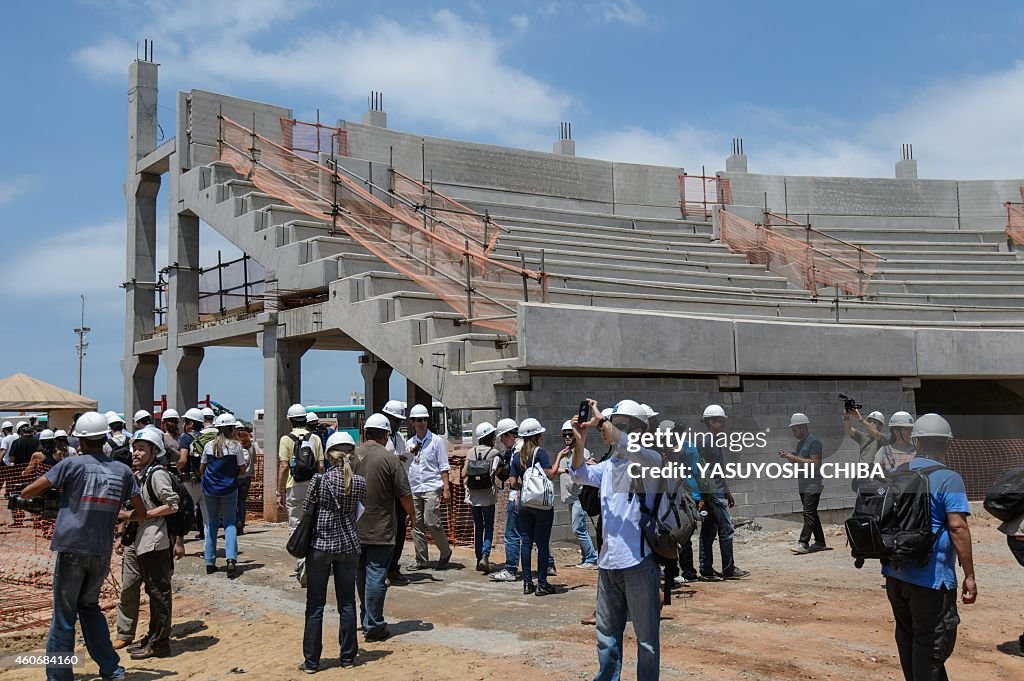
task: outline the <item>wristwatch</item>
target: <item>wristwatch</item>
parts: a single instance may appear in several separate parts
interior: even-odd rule
[[[607,417],[602,416],[599,420],[597,426],[599,428],[602,426],[607,422],[609,422],[609,418]]]

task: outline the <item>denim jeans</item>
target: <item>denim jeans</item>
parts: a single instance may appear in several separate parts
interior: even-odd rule
[[[728,508],[727,499],[714,497],[713,502],[706,507],[708,514],[701,522],[699,549],[700,572],[705,575],[711,575],[714,570],[714,541],[717,535],[719,542],[722,561],[722,573],[727,575],[732,574],[735,569],[733,550],[733,542],[734,528]]]
[[[599,669],[594,681],[619,681],[623,655],[623,636],[628,612],[631,617],[637,641],[637,660],[636,679],[644,681],[655,681],[659,678],[660,656],[660,612],[659,567],[652,557],[648,556],[639,564],[630,568],[614,570],[599,569],[596,614],[597,647],[599,662]]]
[[[505,554],[506,558],[505,565],[505,569],[513,574],[517,574],[520,560],[521,537],[519,532],[518,513],[518,508],[515,500],[509,499],[507,503],[506,518],[504,533]]]
[[[337,554],[329,553],[310,548],[305,564],[307,582],[303,653],[304,661],[307,667],[319,668],[322,650],[323,616],[326,602],[329,577],[333,574],[336,600],[340,615],[339,632],[340,658],[342,662],[353,661],[358,651],[355,594],[355,584],[360,555],[355,553]]]
[[[396,538],[389,571],[396,572],[400,572],[400,563],[406,539],[406,534],[408,515],[398,499],[395,503],[396,523]]]
[[[489,557],[492,548],[495,512],[495,505],[487,506],[471,506],[474,525],[474,545],[476,560],[479,561],[484,557]]]
[[[47,656],[69,656],[75,652],[75,633],[76,619],[81,623],[83,637],[90,656],[98,664],[101,676],[105,678],[123,676],[124,670],[119,664],[120,658],[113,648],[106,619],[99,605],[100,590],[110,570],[110,556],[97,556],[60,552],[56,559],[53,577],[54,606],[52,619],[46,646]],[[46,675],[49,680],[69,681],[74,678],[73,669],[69,667],[47,667]]]
[[[386,578],[395,544],[385,545],[363,545],[357,573],[357,585],[360,604],[360,617],[365,635],[373,634],[386,626],[383,611],[387,588]]]
[[[598,559],[592,540],[586,525],[587,515],[582,508],[580,501],[578,499],[573,502],[571,508],[572,526],[574,533],[578,540],[581,553],[581,563],[596,563]]]
[[[204,553],[206,565],[216,565],[216,556],[218,532],[222,521],[225,533],[225,557],[229,560],[237,560],[238,553],[237,540],[237,529],[235,523],[235,515],[237,504],[237,491],[225,496],[216,497],[204,496],[206,527]]]
[[[252,481],[252,477],[244,477],[239,479],[236,513],[236,527],[240,529],[244,529],[246,522],[246,504],[248,495]]]
[[[822,526],[818,512],[818,507],[822,491],[800,491],[800,499],[802,504],[803,516],[803,527],[799,539],[801,543],[808,543],[813,534],[814,542],[825,545],[825,538]]]
[[[521,564],[524,582],[532,581],[531,561],[534,543],[537,547],[537,581],[542,584],[547,584],[546,566],[551,562],[550,545],[550,539],[554,516],[554,509],[540,510],[524,506],[519,509],[519,525],[521,540]]]

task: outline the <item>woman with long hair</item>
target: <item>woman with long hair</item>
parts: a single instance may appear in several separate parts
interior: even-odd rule
[[[329,437],[326,444],[326,457],[331,465],[325,473],[313,475],[304,504],[304,511],[312,505],[316,506],[316,531],[305,562],[306,580],[306,603],[303,642],[303,660],[298,669],[311,674],[319,669],[322,650],[323,615],[329,578],[333,573],[337,606],[340,614],[339,634],[341,667],[353,666],[358,649],[355,592],[356,576],[361,550],[356,524],[360,508],[366,497],[366,483],[364,477],[353,474],[350,458],[355,447],[352,437],[346,432],[336,432]]]
[[[476,569],[487,575],[490,571],[489,558],[492,546],[497,492],[494,475],[500,456],[499,450],[495,447],[496,429],[490,422],[481,422],[476,428],[477,445],[469,451],[463,464],[461,476],[466,492],[465,502],[471,507],[474,526],[474,549],[477,562]],[[475,475],[471,478],[471,461]],[[486,470],[486,476],[479,473]]]
[[[524,595],[535,594],[541,597],[555,592],[548,582],[546,568],[550,558],[550,538],[554,515],[554,508],[541,509],[523,504],[521,491],[518,497],[519,530],[521,537],[520,555]],[[511,463],[510,480],[513,489],[521,490],[525,472],[538,465],[550,481],[557,475],[563,451],[553,463],[543,445],[543,434],[545,430],[536,419],[527,418],[519,426],[519,434],[524,443],[518,456],[514,456]],[[531,566],[533,545],[537,547],[538,568],[537,585],[533,584]]]
[[[55,458],[59,461],[69,456],[73,456],[77,455],[77,451],[70,445],[68,436],[66,431],[62,430],[57,430],[55,433],[55,441],[56,449]]]
[[[236,513],[239,476],[245,471],[246,463],[242,446],[234,437],[235,428],[240,425],[232,414],[225,412],[216,417],[213,425],[218,431],[217,436],[205,445],[200,462],[200,474],[206,524],[204,552],[207,574],[217,573],[216,559],[218,531],[223,523],[225,535],[225,553],[228,577],[232,579],[237,576],[237,563],[238,549],[237,544]]]

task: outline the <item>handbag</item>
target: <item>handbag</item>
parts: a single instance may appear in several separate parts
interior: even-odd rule
[[[528,507],[540,510],[553,510],[554,486],[543,469],[536,461],[535,453],[530,468],[523,473],[520,496],[520,503]]]
[[[306,558],[316,534],[316,525],[322,481],[322,475],[316,479],[315,489],[317,502],[309,504],[294,531],[290,536],[286,545],[286,549],[291,556],[298,558]]]

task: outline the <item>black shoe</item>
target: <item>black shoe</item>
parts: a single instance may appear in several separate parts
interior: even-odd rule
[[[705,582],[718,582],[723,580],[725,578],[719,573],[714,571],[710,573],[701,573],[698,580]]]
[[[245,534],[244,528],[237,528],[236,534],[238,535],[236,536],[241,536]]]
[[[523,591],[524,595],[529,595],[534,593],[538,590],[532,581],[524,581],[523,586]]]
[[[444,570],[449,566],[452,556],[451,550],[448,555],[440,558],[439,559],[436,564],[435,569],[440,570]]]
[[[218,572],[218,567],[215,565],[207,565],[206,568],[206,572],[208,575],[211,574]]]
[[[737,568],[735,568],[732,572],[723,575],[725,580],[736,580],[744,578],[750,576],[751,572]]]
[[[234,579],[237,575],[237,565],[235,560],[227,560],[226,562],[227,564],[226,571],[228,579]]]
[[[340,660],[340,667],[344,669],[345,668],[351,668],[356,666],[356,661],[353,659]]]
[[[307,666],[305,662],[303,662],[298,665],[297,669],[307,674],[315,674],[320,670],[316,667],[311,667]]]
[[[205,534],[202,530],[197,533],[197,539],[200,540],[204,540],[205,538]]]
[[[136,643],[130,645],[126,647],[126,651],[130,654],[138,651],[148,647],[148,637],[144,637]]]
[[[681,575],[687,582],[691,582],[698,581],[698,574],[695,572],[685,572]]]
[[[163,646],[155,648],[151,646],[146,646],[146,647],[130,653],[131,660],[142,660],[152,658],[162,658],[169,657],[171,653],[169,646]]]
[[[372,633],[365,635],[364,640],[368,642],[377,642],[387,640],[391,635],[386,626]]]
[[[550,595],[556,593],[555,589],[547,582],[542,582],[538,584],[535,593],[536,596],[541,596]]]
[[[387,578],[390,584],[394,586],[405,586],[410,584],[410,580],[400,572],[396,570],[388,572]]]

